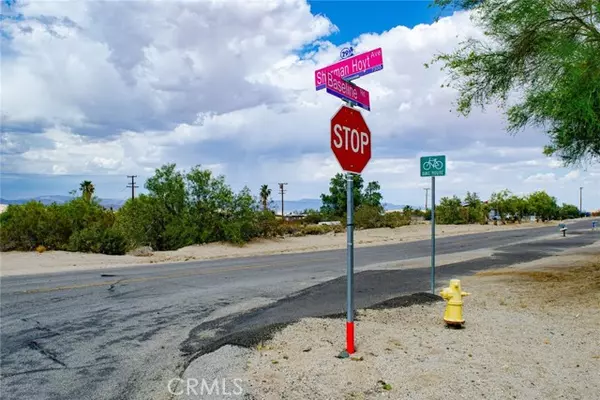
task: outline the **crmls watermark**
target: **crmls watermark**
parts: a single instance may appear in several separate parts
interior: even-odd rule
[[[210,395],[233,396],[240,396],[243,394],[243,390],[241,386],[242,379],[215,379],[212,381],[208,381],[204,379],[199,380],[194,378],[180,379],[182,378],[173,378],[167,383],[168,391],[173,395],[178,396],[186,394],[188,396],[201,396]]]

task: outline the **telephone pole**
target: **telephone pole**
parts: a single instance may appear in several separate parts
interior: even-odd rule
[[[284,188],[284,186],[288,184],[289,183],[278,183],[280,189],[279,193],[281,194],[281,212],[282,220],[285,220],[284,213],[284,193],[286,192]]]
[[[427,211],[428,201],[428,193],[430,189],[431,188],[424,188],[425,192],[426,190],[425,201],[425,211]]]
[[[135,185],[135,178],[138,176],[135,175],[131,176],[126,176],[131,179],[131,183],[130,183],[125,187],[130,188],[131,188],[131,196],[132,200],[134,199],[135,195],[135,188],[137,188],[140,186]]]
[[[583,213],[582,204],[582,193],[583,187],[580,187],[579,190],[580,190],[579,199],[579,205],[580,217],[581,217]]]

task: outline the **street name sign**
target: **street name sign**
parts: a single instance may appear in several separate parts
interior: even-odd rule
[[[331,72],[327,73],[326,90],[327,92],[343,100],[351,102],[368,111],[370,111],[370,99],[369,92],[350,82],[348,82],[336,76]]]
[[[420,158],[420,173],[421,177],[425,177],[446,176],[446,159],[445,155],[438,155],[436,156],[429,156]]]
[[[315,84],[316,90],[326,89],[328,76],[330,72],[338,78],[348,81],[383,69],[383,62],[382,49],[378,48],[373,50],[344,59],[333,64],[315,71]]]
[[[331,120],[331,147],[333,152],[344,171],[360,174],[368,163],[371,157],[371,133],[360,111],[346,106],[342,106]]]

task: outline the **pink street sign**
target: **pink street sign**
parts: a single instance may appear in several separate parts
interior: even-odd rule
[[[346,80],[354,79],[383,69],[383,64],[382,49],[378,48],[346,59],[315,71],[315,82],[316,90],[320,90],[327,87],[328,73],[332,73],[337,77]]]
[[[370,112],[370,99],[369,92],[350,82],[347,82],[336,76],[331,72],[327,72],[326,89],[328,93],[344,100],[350,101],[356,104],[360,107]]]

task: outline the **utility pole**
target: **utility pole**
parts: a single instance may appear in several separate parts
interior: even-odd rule
[[[425,201],[425,211],[427,211],[428,201],[428,193],[430,189],[431,188],[424,188],[425,192],[426,190]]]
[[[580,187],[579,201],[579,205],[580,217],[581,217],[583,213],[582,204],[582,191],[583,187]]]
[[[285,220],[284,213],[284,193],[286,192],[284,188],[284,185],[286,185],[289,183],[278,183],[280,189],[279,193],[281,194],[281,212],[282,220]]]
[[[131,188],[131,196],[132,200],[134,199],[135,195],[135,188],[137,188],[140,186],[135,185],[135,178],[138,176],[135,175],[131,176],[126,176],[131,179],[131,183],[130,183],[125,187],[130,188]]]

